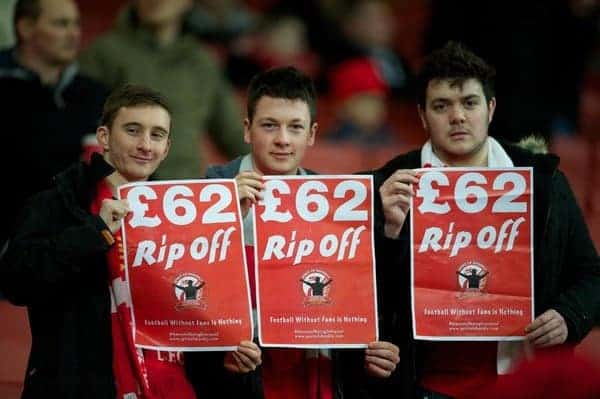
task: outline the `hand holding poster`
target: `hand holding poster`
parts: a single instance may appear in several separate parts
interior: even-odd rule
[[[280,176],[265,178],[266,184],[263,200],[254,207],[257,298],[261,345],[285,347],[365,347],[367,343],[377,339],[377,317],[372,218],[372,178],[368,176]]]
[[[132,183],[120,187],[119,196],[128,200],[131,211],[123,224],[126,272],[131,296],[135,346],[150,349],[187,351],[233,349],[243,340],[252,340],[252,323],[238,197],[234,180],[198,180],[194,181]]]
[[[508,340],[523,339],[525,326],[533,320],[533,306],[532,173],[531,168],[491,169],[437,168],[421,170],[419,182],[411,203],[411,224],[412,262],[411,269],[413,304],[413,330],[416,338],[438,340]]]

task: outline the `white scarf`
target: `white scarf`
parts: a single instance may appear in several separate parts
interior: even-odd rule
[[[499,341],[497,349],[497,374],[501,375],[510,373],[518,361],[522,359],[525,355],[525,345],[520,341]],[[488,145],[487,167],[513,167],[514,165],[512,161],[506,152],[498,142],[493,137],[487,137],[487,147]],[[421,167],[443,167],[447,166],[441,161],[433,151],[431,142],[429,139],[423,146],[421,150]]]

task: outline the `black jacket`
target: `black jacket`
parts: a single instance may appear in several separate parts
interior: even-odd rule
[[[55,187],[40,193],[31,198],[18,218],[17,228],[0,259],[0,288],[12,303],[27,306],[32,336],[32,344],[22,398],[91,398],[114,399],[116,394],[112,369],[112,341],[110,319],[110,303],[106,254],[109,247],[101,232],[106,226],[100,217],[91,215],[89,209],[98,181],[112,172],[112,168],[99,156],[95,156],[90,166],[82,163],[73,166],[57,176]]]
[[[19,64],[15,56],[15,48],[0,51],[0,108],[2,112],[2,126],[4,133],[4,148],[11,149],[0,160],[0,166],[3,171],[18,168],[18,173],[7,173],[3,184],[11,189],[11,195],[4,198],[9,209],[18,209],[28,197],[51,186],[53,177],[81,159],[83,138],[87,135],[94,134],[100,118],[104,101],[108,95],[108,89],[100,83],[80,73],[76,64],[72,64],[65,68],[57,84],[53,86],[45,85],[36,73]],[[0,240],[4,241],[15,222],[15,212],[5,212],[0,223]]]
[[[247,374],[237,374],[227,371],[223,366],[224,352],[187,352],[185,356],[185,364],[189,379],[192,383],[199,397],[214,398],[264,399],[261,368]],[[334,399],[354,399],[393,398],[397,388],[393,389],[392,385],[397,383],[397,378],[380,379],[368,376],[364,370],[364,349],[340,349],[331,351],[333,391]],[[207,171],[207,178],[233,178],[239,173],[242,157],[221,166],[210,166]],[[391,341],[384,331],[380,326],[380,340]],[[315,175],[313,171],[305,170],[306,174]],[[380,325],[382,318],[380,314]]]
[[[564,174],[557,169],[559,160],[555,155],[534,154],[513,145],[502,144],[515,166],[532,166],[534,171],[534,256],[535,312],[536,316],[551,308],[556,309],[565,319],[569,330],[568,341],[574,343],[581,341],[592,328],[600,308],[600,260],[592,242],[583,216]],[[386,239],[383,234],[384,216],[378,189],[388,177],[398,169],[414,169],[420,167],[420,151],[414,151],[395,158],[373,173],[376,198],[376,254],[378,261],[378,272],[382,278],[385,298],[381,304],[385,313],[393,315],[387,328],[392,330],[393,340],[400,343],[401,361],[399,365],[403,397],[408,398],[413,397],[419,370],[419,346],[412,336],[410,285],[410,243],[409,239],[410,223],[407,219],[397,240]]]

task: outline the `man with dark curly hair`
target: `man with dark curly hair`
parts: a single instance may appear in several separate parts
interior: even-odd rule
[[[410,284],[410,224],[407,220],[411,195],[416,195],[412,186],[419,181],[414,169],[424,167],[533,167],[534,236],[535,321],[525,328],[526,344],[536,349],[560,345],[576,344],[584,338],[593,326],[600,305],[600,261],[579,207],[564,175],[558,168],[559,158],[550,154],[534,153],[510,144],[500,143],[487,134],[496,106],[493,82],[495,70],[483,60],[458,43],[450,42],[427,58],[421,71],[418,83],[418,112],[429,139],[420,150],[398,156],[373,173],[378,197],[376,201],[376,255],[380,265],[378,271],[384,284],[383,314],[397,314],[390,321],[398,335],[394,341],[400,343],[402,389],[405,397],[434,398],[471,397],[501,379],[503,365],[516,359],[503,356],[505,342],[417,342],[412,335]]]

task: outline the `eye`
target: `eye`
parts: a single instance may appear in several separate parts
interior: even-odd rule
[[[131,135],[136,135],[139,131],[138,127],[134,126],[127,126],[125,129],[126,132]]]
[[[437,112],[441,112],[445,110],[446,108],[446,104],[442,103],[435,103],[437,104],[433,104],[432,109]]]
[[[151,133],[151,138],[155,141],[160,141],[166,138],[167,137],[167,133],[163,131],[155,131]]]
[[[276,128],[278,126],[274,123],[270,122],[263,122],[261,125],[262,128],[268,130],[272,130]]]
[[[465,107],[468,109],[472,109],[476,107],[479,103],[480,102],[475,99],[469,99],[465,101]]]

